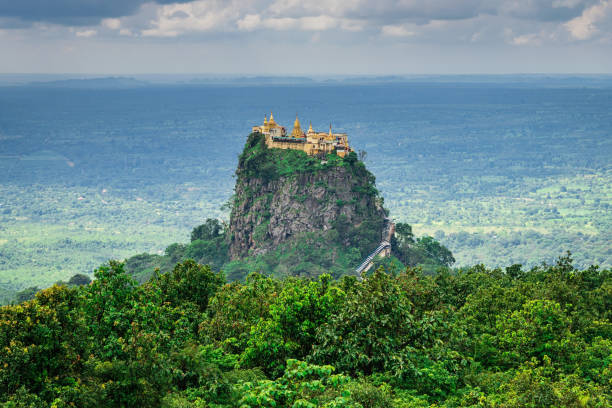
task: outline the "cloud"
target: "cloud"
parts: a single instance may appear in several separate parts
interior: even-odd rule
[[[295,18],[283,17],[285,18],[269,18],[261,22],[261,27],[279,31],[283,31],[293,29],[300,29],[299,20]]]
[[[398,25],[407,22],[425,24],[432,20],[461,20],[473,18],[481,15],[504,16],[522,19],[566,22],[581,15],[587,9],[597,4],[597,0],[430,0],[231,0],[51,0],[0,0],[0,18],[13,19],[29,22],[44,22],[75,26],[80,25],[94,25],[105,19],[119,18],[134,15],[146,4],[155,4],[162,8],[185,4],[200,4],[212,10],[232,8],[238,14],[233,22],[235,27],[238,21],[243,21],[242,30],[246,30],[244,24],[250,23],[245,19],[249,15],[265,16],[262,20],[291,18],[295,19],[316,18],[312,25],[305,23],[304,26],[311,27],[317,24],[323,24],[326,28],[332,18],[336,23],[346,21],[360,21],[360,24],[345,25],[345,29],[358,27],[362,30],[364,21],[379,27]],[[271,21],[269,25],[274,26],[282,23]]]
[[[94,36],[97,34],[97,31],[91,29],[89,30],[76,31],[75,34],[78,37],[84,37],[86,38]]]
[[[109,29],[111,29],[116,30],[120,28],[121,24],[120,19],[116,18],[110,18],[102,20],[101,25]]]
[[[192,0],[0,0],[0,17],[10,18],[27,22],[45,22],[71,26],[94,25],[106,18],[114,18],[132,15],[137,12],[142,5],[148,2],[158,3],[156,4],[178,3]]]
[[[338,27],[338,22],[335,18],[325,15],[321,15],[315,16],[304,17],[300,19],[300,25],[303,30],[316,31],[322,31]]]
[[[404,25],[387,25],[382,27],[381,32],[383,35],[393,37],[411,37],[415,35],[415,32],[407,29]]]
[[[511,43],[514,45],[537,45],[541,43],[540,37],[537,35],[539,34],[531,33],[529,34],[525,34],[517,36],[512,38]]]
[[[461,1],[441,0],[309,0],[275,0],[269,8],[271,13],[294,17],[308,15],[327,15],[338,18],[365,20],[389,25],[394,22],[405,20],[426,22],[430,19],[457,19],[475,17],[481,8],[482,0],[465,0]]]
[[[239,30],[251,31],[256,29],[261,26],[261,19],[260,15],[256,14],[248,14],[241,19],[237,21],[237,26]]]
[[[609,1],[602,1],[601,3],[594,5],[583,11],[581,15],[571,20],[564,25],[565,27],[575,39],[585,40],[591,37],[599,31],[596,23],[600,22],[608,18],[611,13],[612,7],[612,3]]]
[[[366,19],[370,21],[376,21],[384,25],[392,25],[400,21],[407,21],[419,23],[426,23],[431,20],[460,20],[474,18],[480,15],[492,15],[507,16],[525,19],[547,21],[566,21],[581,14],[583,10],[593,4],[597,0],[464,0],[460,1],[454,0],[275,0],[269,8],[270,12],[285,16],[294,17],[305,15],[328,15],[338,18],[349,18]]]
[[[231,1],[200,0],[187,3],[178,3],[161,6],[157,11],[157,15],[155,19],[151,21],[151,28],[142,31],[142,36],[157,37],[175,37],[182,34],[191,33],[215,31],[226,31],[235,25],[229,23],[235,21],[241,17],[242,5],[249,2]]]
[[[256,31],[261,35],[275,36],[277,32],[293,32],[277,38],[280,42],[302,40],[315,32],[320,42],[341,39],[347,44],[380,39],[395,43],[404,41],[442,44],[503,43],[517,45],[529,45],[572,39],[586,40],[610,33],[610,0],[325,0],[53,0],[0,0],[0,27],[6,28],[8,24],[21,29],[28,25],[33,32],[37,30],[41,33],[49,27],[69,26],[64,30],[75,36],[76,31],[70,31],[71,27],[82,33],[96,30],[95,36],[124,36],[158,38],[212,36],[221,33],[243,38]]]
[[[598,0],[515,0],[513,1],[501,1],[497,9],[497,14],[508,16],[520,19],[525,19],[538,21],[563,22],[567,21],[581,14],[583,10]]]

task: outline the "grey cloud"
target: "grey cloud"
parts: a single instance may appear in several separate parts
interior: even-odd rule
[[[276,0],[270,9],[281,16],[295,17],[305,14],[315,15],[320,14],[331,15],[335,17],[354,18],[375,21],[385,24],[391,24],[399,21],[426,22],[433,20],[459,20],[472,18],[482,15],[495,15],[512,17],[520,19],[543,21],[567,21],[579,15],[588,7],[599,2],[599,0],[450,0],[301,0]]]
[[[600,2],[599,0],[517,0],[515,1],[502,1],[498,8],[500,14],[523,19],[528,19],[549,22],[567,21],[581,15],[584,10],[589,7]]]
[[[179,10],[179,11],[174,12],[170,17],[171,18],[185,18],[189,16],[188,14],[184,12]]]
[[[24,22],[47,22],[65,25],[93,25],[105,18],[120,17],[132,15],[139,9],[142,4],[152,1],[159,4],[178,3],[185,3],[193,0],[65,0],[0,0],[0,16],[7,20],[20,20]]]

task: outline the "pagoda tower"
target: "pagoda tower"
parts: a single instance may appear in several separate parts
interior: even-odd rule
[[[296,113],[296,118],[295,120],[293,129],[291,133],[291,137],[298,138],[302,138],[304,137],[299,120],[297,115]]]

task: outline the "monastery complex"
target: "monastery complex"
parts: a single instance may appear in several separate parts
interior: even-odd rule
[[[252,132],[265,135],[266,145],[270,148],[290,149],[301,150],[310,155],[321,155],[331,153],[336,153],[339,157],[344,157],[354,150],[349,146],[347,134],[343,133],[332,133],[331,126],[328,132],[318,132],[314,131],[311,123],[307,132],[302,131],[297,114],[291,134],[287,134],[285,127],[277,124],[271,113],[269,121],[266,116],[263,125],[259,126],[253,126]]]

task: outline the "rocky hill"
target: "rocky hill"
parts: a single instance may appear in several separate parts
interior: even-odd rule
[[[251,134],[239,161],[235,190],[229,228],[229,247],[231,260],[264,254],[284,243],[297,243],[310,233],[318,236],[322,243],[331,239],[347,247],[356,246],[362,254],[375,248],[381,241],[387,212],[383,207],[383,201],[374,185],[375,178],[357,158],[354,153],[343,159],[333,155],[322,158],[311,157],[300,151],[271,149],[267,148],[261,135]]]
[[[455,261],[451,253],[431,237],[414,239],[410,225],[398,223],[395,229],[388,217],[388,212],[383,206],[383,200],[375,186],[375,178],[353,152],[343,158],[334,154],[318,157],[310,156],[301,151],[267,148],[263,136],[251,133],[239,158],[229,224],[211,218],[193,230],[190,244],[170,244],[163,255],[140,254],[126,260],[126,269],[141,281],[146,281],[157,268],[162,272],[170,271],[178,261],[192,259],[202,264],[209,264],[214,270],[223,270],[229,280],[241,280],[253,271],[276,276],[317,276],[326,272],[337,278],[343,275],[356,273],[356,268],[384,241],[385,254],[392,253],[390,258],[373,257],[374,264],[367,267],[383,265],[387,267],[423,266],[426,271],[434,271],[437,267],[450,265]]]

